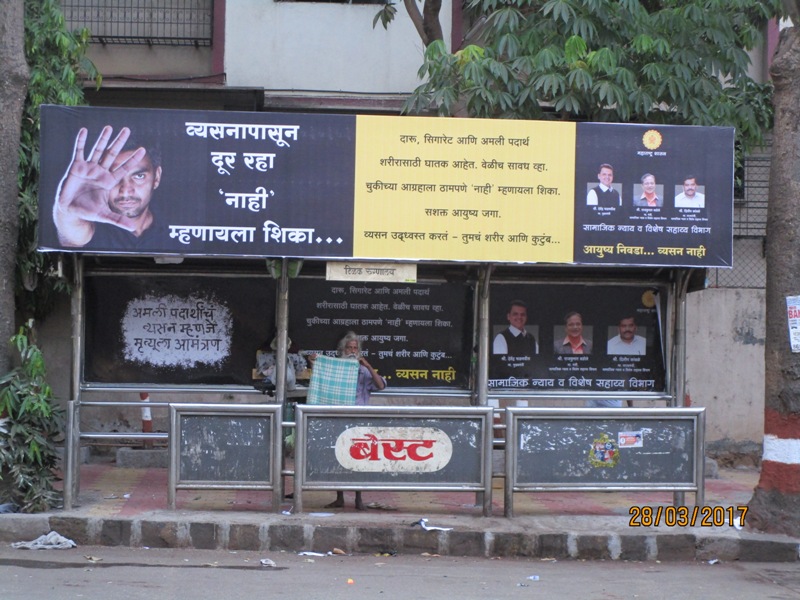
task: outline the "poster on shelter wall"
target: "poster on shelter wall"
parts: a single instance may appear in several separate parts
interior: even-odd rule
[[[733,129],[727,128],[319,114],[200,111],[43,106],[41,127],[40,250],[145,255],[223,256],[385,260],[413,259],[521,263],[729,267],[732,263],[732,199]]]
[[[221,384],[253,385],[252,369],[255,365],[256,351],[267,341],[274,312],[275,281],[264,277],[201,277],[173,274],[135,276],[127,275],[87,275],[85,286],[85,358],[82,381],[94,383],[163,384],[168,385]]]
[[[625,286],[563,284],[495,284],[491,288],[489,386],[492,391],[534,392],[539,391],[659,392],[665,389],[665,364],[658,305],[663,301],[656,288],[638,285]]]
[[[354,331],[360,338],[363,354],[391,388],[404,387],[469,387],[472,329],[471,307],[473,296],[472,289],[468,284],[436,282],[409,284],[374,282],[360,283],[299,278],[291,281],[291,305],[288,334],[302,354],[321,354],[336,357],[337,344],[348,331]]]

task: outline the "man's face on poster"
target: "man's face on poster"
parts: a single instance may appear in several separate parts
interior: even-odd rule
[[[565,324],[566,326],[567,335],[572,338],[579,338],[582,334],[582,318],[580,314],[570,315]]]
[[[513,305],[507,315],[507,317],[509,324],[521,331],[523,331],[527,322],[527,310],[525,306]]]
[[[627,343],[633,342],[637,327],[634,318],[626,318],[619,321],[618,327],[620,339]]]
[[[161,167],[155,168],[146,153],[137,163],[127,165],[131,170],[112,190],[108,203],[110,210],[115,213],[123,215],[129,218],[136,218],[142,215],[147,209],[150,203],[153,192],[159,186],[161,174]],[[121,164],[133,154],[135,150],[120,152],[114,163],[112,170]]]
[[[609,188],[610,188],[613,181],[613,170],[607,167],[602,167],[598,174],[598,179],[600,183]]]
[[[683,189],[684,195],[688,198],[692,198],[695,196],[697,187],[696,181],[693,177],[692,179],[686,179],[683,183]]]
[[[655,193],[656,187],[656,181],[654,176],[648,174],[642,181],[642,185],[644,193],[651,195]]]

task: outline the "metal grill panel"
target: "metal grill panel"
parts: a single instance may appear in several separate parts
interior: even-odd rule
[[[212,41],[213,11],[213,0],[62,0],[62,7],[68,29],[88,28],[91,33],[91,41],[104,44],[134,44],[187,46],[210,46]]]
[[[766,236],[766,226],[769,189],[769,175],[771,160],[769,154],[757,154],[746,158],[744,164],[744,198],[734,200],[734,234],[740,236]]]
[[[732,269],[709,269],[709,285],[714,287],[737,288],[764,288],[766,283],[766,272],[765,249],[767,212],[769,192],[769,178],[771,162],[771,141],[768,137],[766,144],[745,158],[743,168],[743,186],[734,202],[734,260]]]
[[[734,238],[734,260],[732,269],[709,269],[708,276],[710,287],[735,288],[764,288],[766,283],[766,264],[764,252],[764,237]]]

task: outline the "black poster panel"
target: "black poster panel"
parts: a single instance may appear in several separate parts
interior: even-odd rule
[[[655,288],[637,285],[627,286],[565,284],[494,284],[490,293],[490,322],[491,326],[489,386],[492,390],[535,391],[634,391],[644,392],[663,391],[665,387],[665,364],[657,304],[666,300]],[[581,331],[571,339],[576,342],[584,341],[573,348],[567,329],[567,320]],[[527,340],[517,337],[524,328]]]
[[[199,482],[271,482],[271,442],[273,415],[180,415],[179,466],[178,480],[182,483],[194,481]]]
[[[188,255],[289,256],[352,256],[355,116],[271,113],[124,109],[49,106],[43,109],[41,149],[43,172],[40,188],[40,244],[41,248],[123,253],[177,253]],[[142,146],[161,169],[158,184],[149,197],[154,224],[137,236],[104,222],[96,223],[91,241],[67,245],[63,237],[70,229],[62,224],[62,232],[56,232],[53,207],[59,184],[76,154],[78,160],[91,161],[92,149],[107,125],[112,128],[112,140],[126,127],[130,132],[131,151]],[[76,151],[79,132],[86,128],[84,151]]]
[[[720,127],[629,125],[578,123],[577,128],[575,182],[575,221],[574,260],[579,263],[639,265],[710,266],[732,266],[733,162],[733,129]]]
[[[695,420],[686,418],[639,419],[633,418],[607,419],[554,419],[518,417],[516,480],[521,484],[584,485],[605,483],[619,485],[695,484]]]
[[[391,387],[468,387],[472,336],[472,287],[458,283],[420,283],[410,284],[332,281],[317,279],[297,279],[290,282],[289,336],[302,353],[335,355],[338,342],[348,331],[354,331],[362,340],[363,353]]]
[[[87,276],[85,291],[86,313],[84,381],[113,384],[165,384],[169,385],[218,384],[252,385],[251,375],[257,349],[266,340],[274,321],[275,282],[265,277],[213,277],[154,275],[130,276]]]

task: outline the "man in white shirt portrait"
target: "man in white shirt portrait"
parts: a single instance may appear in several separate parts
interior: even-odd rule
[[[644,356],[646,353],[646,340],[643,336],[636,335],[637,327],[634,316],[625,316],[618,322],[618,334],[608,340],[607,347],[607,355],[637,355]]]
[[[697,191],[698,186],[694,175],[688,175],[683,182],[683,191],[675,196],[675,207],[680,208],[705,208],[705,195]]]
[[[599,184],[588,191],[586,203],[589,206],[621,206],[621,197],[619,191],[613,188],[613,167],[609,164],[605,163],[600,165],[597,176]]]

